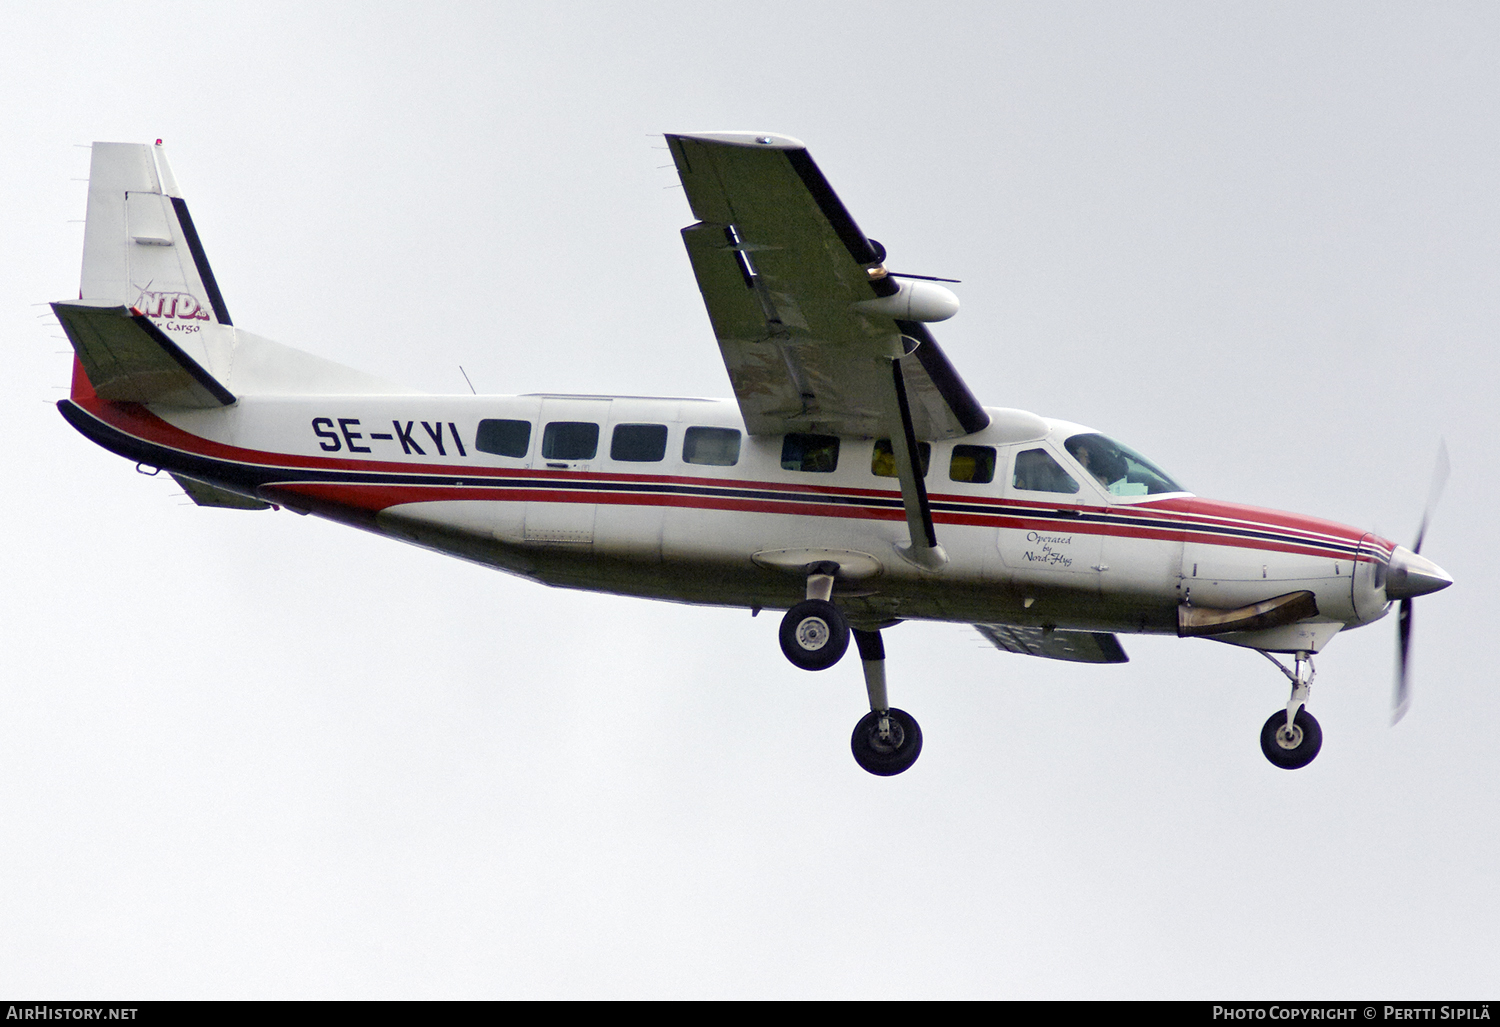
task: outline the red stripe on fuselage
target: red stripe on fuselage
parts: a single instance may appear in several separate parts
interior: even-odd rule
[[[139,404],[99,401],[75,358],[74,403],[103,422],[138,439],[197,456],[266,469],[289,469],[289,481],[274,483],[276,490],[372,513],[400,504],[457,500],[578,503],[653,506],[897,521],[905,519],[902,507],[809,501],[808,494],[900,502],[899,490],[694,476],[581,472],[428,462],[368,460],[273,453],[228,445],[194,435],[167,422]],[[1106,507],[1012,500],[996,511],[997,498],[932,492],[929,497],[934,504],[975,507],[973,512],[933,511],[934,523],[1029,530],[1035,529],[1176,542],[1191,540],[1233,547],[1350,560],[1375,558],[1368,550],[1356,557],[1354,552],[1365,532],[1320,518],[1196,497],[1180,497],[1122,506]],[[295,469],[393,474],[431,474],[477,481],[475,485],[296,482]],[[644,484],[789,493],[787,499],[610,490],[610,484]],[[586,482],[595,487],[563,489],[513,486],[486,489],[484,481],[502,482],[517,478]],[[1057,515],[1058,510],[1154,522],[1137,524],[1102,523]],[[1279,539],[1245,538],[1235,531],[1285,532]],[[1373,539],[1388,554],[1393,544],[1383,539]]]

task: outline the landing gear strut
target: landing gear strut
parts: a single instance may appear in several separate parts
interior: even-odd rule
[[[861,657],[871,709],[856,725],[851,740],[851,747],[856,762],[869,773],[881,776],[893,776],[907,770],[920,755],[922,744],[921,730],[915,719],[902,710],[890,708],[887,697],[884,665],[885,657],[883,644],[879,631],[866,631],[855,629],[853,633]]]
[[[800,669],[818,671],[834,666],[846,652],[852,632],[860,654],[871,711],[857,723],[850,741],[855,761],[867,772],[880,776],[892,776],[906,771],[916,760],[922,748],[922,733],[915,719],[904,711],[890,707],[886,688],[884,647],[879,630],[851,629],[844,615],[831,601],[838,564],[823,562],[808,567],[806,598],[792,607],[783,618],[779,631],[780,644],[788,660]]]
[[[1305,708],[1315,673],[1310,652],[1297,652],[1295,656],[1295,669],[1289,670],[1268,653],[1264,653],[1292,682],[1292,691],[1285,710],[1273,714],[1264,725],[1261,734],[1261,745],[1266,758],[1274,765],[1283,769],[1294,770],[1305,766],[1316,757],[1321,748],[1322,734],[1318,722]]]

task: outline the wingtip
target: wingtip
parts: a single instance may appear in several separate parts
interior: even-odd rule
[[[715,131],[713,132],[667,133],[667,138],[688,139],[696,141],[749,148],[792,150],[806,149],[805,143],[792,137],[765,132],[727,131]]]

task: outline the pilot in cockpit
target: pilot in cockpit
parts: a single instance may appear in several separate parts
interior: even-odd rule
[[[1086,435],[1075,435],[1066,442],[1065,447],[1106,491],[1113,491],[1110,487],[1126,478],[1128,470],[1124,460],[1118,453],[1112,452],[1102,445],[1099,438]]]

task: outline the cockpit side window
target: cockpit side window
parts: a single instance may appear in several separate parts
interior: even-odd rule
[[[1111,495],[1124,497],[1186,491],[1148,460],[1131,449],[1099,433],[1087,433],[1071,436],[1065,443],[1065,448]]]
[[[1045,449],[1024,450],[1016,455],[1012,485],[1018,490],[1065,494],[1076,494],[1080,488],[1078,482],[1069,475]]]

